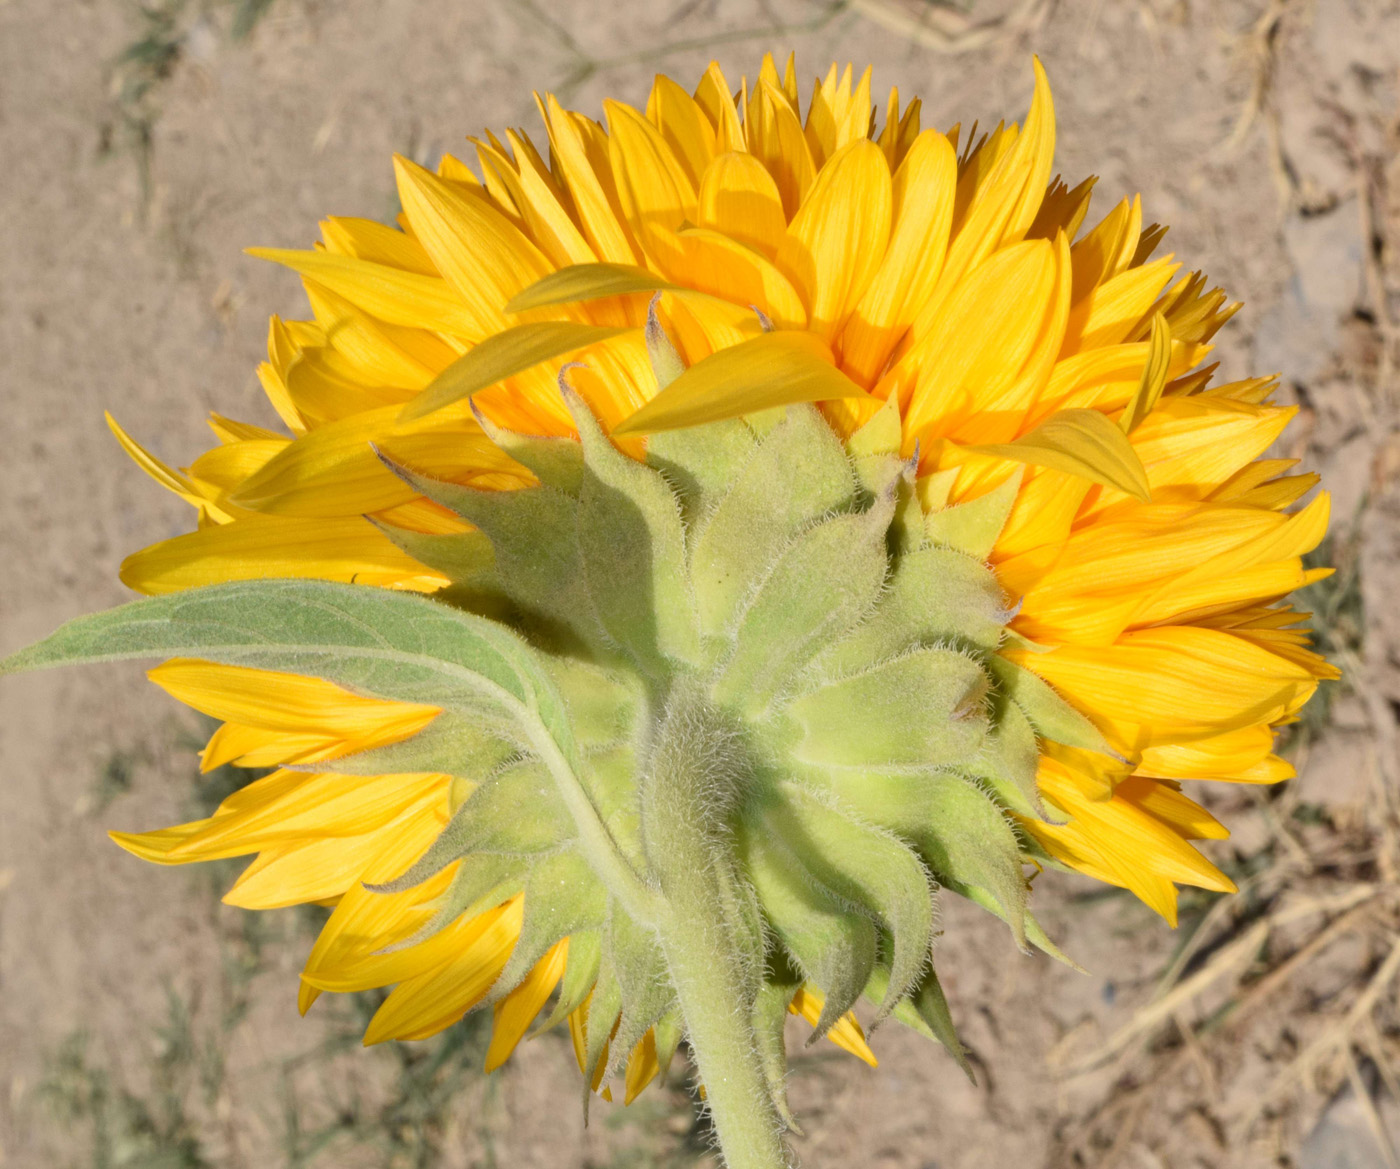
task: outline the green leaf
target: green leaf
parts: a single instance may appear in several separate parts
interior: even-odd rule
[[[576,741],[587,750],[624,742],[633,735],[639,710],[643,697],[635,676],[593,665],[575,658],[550,655],[543,663],[565,703]]]
[[[503,626],[406,592],[309,580],[266,580],[221,584],[143,600],[70,621],[50,637],[0,662],[0,672],[8,673],[74,663],[186,654],[228,664],[252,666],[326,678],[366,694],[440,706],[505,721],[532,713],[555,721],[549,729],[571,743],[561,704],[529,645]]]
[[[791,409],[782,422],[772,429],[734,477],[731,487],[708,517],[702,517],[692,543],[690,566],[702,630],[708,634],[721,634],[733,623],[745,598],[787,542],[801,530],[828,513],[850,506],[856,483],[839,441],[819,413],[808,406]]]
[[[506,768],[478,785],[457,809],[452,818],[420,859],[394,883],[394,892],[419,885],[454,862],[472,854],[504,854],[522,857],[522,872],[530,855],[557,851],[574,837],[573,826],[555,791],[548,771],[536,762],[524,762]]]
[[[997,654],[988,657],[988,665],[997,681],[999,688],[1023,710],[1038,734],[1048,740],[1121,759],[1093,723],[1064,699],[1046,682],[1033,672]]]
[[[771,407],[868,396],[864,390],[834,366],[830,350],[817,337],[803,332],[780,331],[761,335],[709,355],[693,365],[613,430],[615,436],[646,434],[742,416]]]
[[[928,875],[920,859],[895,837],[853,819],[821,799],[814,791],[789,781],[779,786],[774,801],[763,808],[763,823],[817,880],[837,895],[869,911],[889,932],[893,940],[891,985],[880,1007],[880,1018],[888,1014],[920,976],[928,960],[933,937],[934,903]]]
[[[392,744],[338,757],[331,763],[297,765],[295,769],[311,771],[331,770],[340,774],[364,776],[441,772],[465,778],[475,783],[485,779],[510,758],[519,754],[519,743],[512,737],[495,733],[479,719],[445,709],[424,728],[410,738]]]
[[[943,883],[962,893],[970,886],[988,889],[1004,909],[1004,915],[1020,948],[1025,948],[1024,920],[1029,892],[1022,867],[1020,843],[1003,810],[975,782],[953,775],[929,785],[925,795],[925,828],[915,839],[933,872]]]
[[[785,1026],[789,1013],[788,1007],[800,984],[800,980],[789,971],[773,972],[760,989],[753,1006],[754,1034],[770,1096],[780,1119],[788,1129],[802,1135],[788,1104],[786,1090],[787,1064],[784,1037]]]
[[[641,839],[641,820],[637,791],[639,765],[635,745],[628,740],[603,751],[593,750],[588,756],[581,774],[581,779],[599,815],[620,850],[638,872],[645,871],[646,867]]]
[[[653,1031],[660,1077],[664,1079],[667,1075],[675,1054],[684,1035],[684,1021],[680,1012],[678,1009],[666,1012],[653,1026]]]
[[[967,773],[986,781],[1000,801],[1011,810],[1035,819],[1045,819],[1045,810],[1039,794],[1036,778],[1040,755],[1035,730],[1023,710],[1003,693],[994,693],[992,727],[980,753],[961,768]]]
[[[839,515],[809,528],[789,545],[753,596],[739,621],[734,652],[713,692],[719,701],[741,705],[751,715],[758,716],[797,672],[807,665],[820,649],[852,628],[874,605],[883,584],[888,562],[884,538],[893,509],[893,493],[889,493],[866,513]]]
[[[526,613],[541,617],[593,648],[602,646],[601,632],[590,610],[578,549],[578,501],[549,486],[510,491],[481,490],[428,478],[385,459],[386,464],[421,494],[474,524],[492,542],[498,586],[505,595]]]
[[[890,455],[867,455],[852,458],[851,462],[857,478],[865,493],[871,497],[878,497],[891,488],[905,472],[908,464]]]
[[[902,1000],[892,1013],[895,1019],[922,1035],[940,1042],[974,1083],[975,1079],[966,1049],[959,1040],[943,990],[932,965],[928,969],[908,998]],[[877,966],[865,990],[865,997],[878,1004],[886,996],[889,979],[889,967]]]
[[[574,303],[616,296],[672,289],[678,287],[644,268],[616,263],[584,263],[565,267],[547,275],[515,295],[504,307],[507,313],[519,313],[550,306]]]
[[[745,866],[766,916],[779,940],[825,997],[823,1010],[809,1044],[825,1035],[856,1002],[864,990],[878,955],[878,933],[873,918],[852,911],[849,901],[823,886],[780,839],[762,832],[744,832],[741,837]],[[784,1008],[795,989],[788,990]]]
[[[962,653],[938,648],[921,648],[829,683],[794,700],[787,709],[804,733],[795,753],[802,761],[826,767],[953,766],[976,752],[988,728],[982,707],[989,683],[977,662]]]
[[[390,540],[414,559],[446,576],[457,586],[472,590],[491,590],[497,583],[494,552],[490,540],[480,531],[446,534],[428,534],[400,528],[366,517],[376,527]]]
[[[926,547],[898,556],[886,591],[868,620],[821,655],[816,665],[827,677],[856,672],[923,644],[972,645],[991,650],[998,644],[1007,615],[1004,595],[994,573],[982,562],[952,548]]]
[[[1169,324],[1161,312],[1156,312],[1152,321],[1148,360],[1144,368],[1139,385],[1120,418],[1120,426],[1125,433],[1131,434],[1154,408],[1166,385],[1171,361],[1171,333]]]
[[[876,455],[900,456],[902,443],[902,428],[897,394],[890,394],[873,416],[846,440],[846,450],[853,459]]]
[[[529,469],[544,485],[555,488],[571,496],[576,496],[583,476],[583,454],[581,444],[574,438],[524,435],[498,427],[473,407],[476,419],[492,442],[517,462]]]
[[[685,538],[679,502],[660,474],[616,450],[580,397],[566,388],[565,399],[573,415],[584,450],[586,471],[579,495],[577,536],[582,571],[592,606],[608,635],[648,673],[661,678],[669,672],[668,659],[695,662],[699,655],[699,638],[685,568]]]
[[[649,358],[659,391],[663,389],[683,373],[687,367],[679,351],[661,323],[656,310],[660,296],[659,292],[650,300],[645,330],[645,340]]]
[[[545,763],[592,865],[614,894],[640,910],[654,900],[609,835],[578,776],[582,765],[562,699],[533,650],[522,638],[504,626],[427,599],[398,591],[309,580],[233,582],[144,600],[70,622],[50,637],[0,662],[0,672],[174,654],[328,679],[357,693],[435,706],[474,720]]]
[[[487,337],[437,375],[432,382],[404,406],[396,421],[404,423],[423,417],[553,358],[562,356],[627,332],[628,328],[603,326],[566,321],[544,321],[518,325]]]
[[[676,1001],[664,958],[653,933],[633,922],[631,918],[615,909],[609,922],[605,936],[605,966],[610,969],[620,988],[620,1017],[611,1047],[608,1074],[619,1074],[624,1070],[633,1049],[655,1022],[675,1008]]]
[[[601,965],[602,947],[602,928],[577,931],[571,934],[565,971],[561,981],[555,1006],[546,1020],[535,1029],[536,1033],[548,1030],[557,1025],[586,1002],[596,982]]]
[[[1003,529],[1019,492],[1023,477],[1022,469],[1018,468],[1007,480],[986,494],[968,502],[927,512],[924,521],[925,536],[930,542],[966,553],[980,561],[986,561]]]
[[[757,444],[754,432],[744,419],[730,419],[695,427],[661,432],[649,438],[647,444],[647,463],[663,474],[680,496],[688,518],[698,516],[731,487],[735,478],[754,453]]]
[[[1118,490],[1149,503],[1151,498],[1151,487],[1143,464],[1122,429],[1098,411],[1087,409],[1070,409],[1058,412],[1027,434],[1010,443],[972,446],[965,448],[979,453],[1063,471]]]
[[[987,888],[1008,910],[1000,915],[1012,924],[1020,944],[1025,936],[1017,927],[1024,916],[1027,890],[1022,868],[1020,845],[1004,811],[973,780],[948,771],[917,772],[852,771],[827,773],[824,786],[852,813],[912,843],[939,882],[966,896],[968,887]]]
[[[602,961],[589,999],[585,1026],[584,1085],[585,1119],[587,1114],[587,1106],[600,1065],[620,1018],[623,998],[621,985],[612,967],[609,931],[605,928]]]
[[[540,857],[532,864],[524,886],[524,912],[521,931],[505,967],[490,992],[490,1001],[496,1001],[515,989],[551,947],[563,938],[601,927],[607,919],[608,901],[606,890],[593,874],[585,858],[576,850],[566,849]]]

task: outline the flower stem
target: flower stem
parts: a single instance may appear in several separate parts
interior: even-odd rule
[[[773,1102],[761,1062],[753,1024],[752,1005],[735,974],[735,962],[714,948],[716,930],[704,928],[696,917],[677,919],[662,938],[688,1037],[724,1161],[728,1169],[783,1169],[790,1164],[781,1136],[783,1126]]]
[[[698,693],[680,688],[668,698],[641,790],[643,838],[649,867],[660,889],[664,908],[655,922],[727,1169],[782,1169],[790,1163],[782,1140],[783,1124],[767,1080],[755,1027],[755,1006],[764,976],[764,936],[756,901],[737,864],[731,824],[746,795],[748,764],[741,737]]]

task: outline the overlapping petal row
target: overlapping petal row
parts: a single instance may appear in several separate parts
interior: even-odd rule
[[[463,520],[419,495],[378,456],[442,481],[501,491],[536,483],[482,428],[567,437],[574,430],[557,385],[560,367],[623,451],[640,455],[647,431],[812,399],[844,437],[894,396],[926,512],[969,501],[1017,479],[1015,503],[988,560],[1017,608],[1003,656],[1036,673],[1096,725],[1121,758],[1043,744],[1038,788],[1059,822],[1024,822],[1052,858],[1132,892],[1173,921],[1177,886],[1233,887],[1190,843],[1227,832],[1182,790],[1185,780],[1273,783],[1293,773],[1273,752],[1274,733],[1334,671],[1313,652],[1286,595],[1319,576],[1300,560],[1326,532],[1326,495],[1296,508],[1316,480],[1265,454],[1294,412],[1270,403],[1271,378],[1211,386],[1210,340],[1238,307],[1159,249],[1164,233],[1127,199],[1086,230],[1093,179],[1071,186],[1053,175],[1054,110],[1041,70],[1027,120],[982,134],[922,128],[920,104],[892,92],[879,118],[869,76],[831,68],[802,111],[792,61],[781,76],[770,57],[736,91],[713,64],[692,93],[659,76],[643,112],[610,100],[604,125],[543,98],[546,153],[519,130],[473,142],[479,174],[451,155],[434,172],[397,158],[398,225],[329,217],[313,250],[259,252],[301,274],[313,319],[272,322],[261,381],[284,432],[213,417],[218,445],[177,471],[116,431],[142,468],[198,509],[198,530],[135,553],[122,568],[127,584],[152,595],[233,579],[300,576],[434,592],[450,580],[404,551],[416,538],[464,532]],[[464,796],[446,775],[338,776],[334,759],[412,736],[436,711],[361,698],[325,682],[178,660],[151,675],[174,696],[224,722],[205,752],[205,766],[284,767],[236,792],[210,819],[118,841],[163,864],[258,853],[227,899],[254,909],[313,902],[336,906],[302,973],[303,1010],[321,993],[395,984],[366,1039],[425,1037],[449,1025],[486,996],[521,929],[520,897],[414,943],[453,871],[405,893],[366,891],[402,873],[430,844]],[[658,390],[643,331],[654,294],[656,316],[691,371],[741,344],[746,365],[775,375]],[[499,1065],[542,1009],[565,971],[566,939],[499,1003],[488,1066]],[[629,1100],[667,1057],[648,1033],[627,1068]],[[843,1046],[871,1059],[853,1019],[830,1033]],[[821,997],[808,987],[792,1006],[815,1022]]]

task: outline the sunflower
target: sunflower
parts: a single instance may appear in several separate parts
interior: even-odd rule
[[[434,172],[397,157],[397,225],[333,216],[310,251],[254,249],[302,277],[311,319],[272,322],[261,382],[284,430],[211,417],[218,445],[176,471],[110,424],[139,466],[198,510],[198,529],[128,557],[121,579],[152,597],[234,581],[297,577],[423,594],[513,624],[539,645],[568,625],[557,675],[574,712],[593,702],[605,720],[648,703],[589,664],[617,650],[644,680],[728,636],[714,701],[759,725],[783,708],[801,744],[780,748],[826,777],[739,840],[762,914],[785,948],[756,989],[873,1065],[850,1003],[863,992],[884,1006],[922,985],[916,1024],[960,1053],[923,951],[905,960],[897,910],[882,906],[868,935],[831,910],[828,949],[871,958],[828,963],[778,907],[804,898],[796,836],[839,854],[843,831],[822,818],[850,797],[874,854],[908,835],[893,808],[917,800],[966,832],[920,844],[918,872],[1004,916],[1018,940],[1058,953],[1024,908],[1023,864],[1064,866],[1131,891],[1175,925],[1177,885],[1232,891],[1231,880],[1193,846],[1228,831],[1185,792],[1197,780],[1270,785],[1293,775],[1273,740],[1333,669],[1313,652],[1286,595],[1326,574],[1301,564],[1327,529],[1327,496],[1295,508],[1317,480],[1265,455],[1295,411],[1270,402],[1275,378],[1212,385],[1211,340],[1239,307],[1167,254],[1135,197],[1086,230],[1093,178],[1071,185],[1053,174],[1054,107],[1040,63],[1027,119],[983,133],[922,128],[920,103],[891,90],[880,122],[867,71],[829,69],[802,110],[794,66],[768,58],[737,90],[712,63],[693,93],[658,75],[644,110],[608,100],[605,123],[538,98],[548,151],[517,129],[472,140],[476,169],[449,154]],[[554,999],[547,1026],[567,1020],[592,1089],[622,1069],[628,1102],[664,1067],[695,1019],[662,1010],[628,1020],[599,971],[597,929],[542,933],[531,924],[533,885],[464,877],[473,851],[452,828],[488,788],[453,761],[462,750],[442,703],[381,698],[348,681],[185,656],[149,673],[173,697],[221,721],[202,764],[276,769],[235,792],[206,820],[113,839],[136,855],[165,865],[256,854],[225,900],[258,910],[311,902],[334,907],[300,977],[303,1012],[323,993],[392,986],[365,1040],[425,1038],[487,1002],[496,1014],[486,1068],[498,1067]],[[604,634],[581,653],[567,571],[539,587],[529,563],[554,556],[544,500],[589,497],[583,475],[632,500],[649,527],[641,555],[675,571],[648,579],[645,638],[625,589],[592,595]],[[745,584],[742,560],[837,528],[841,552],[811,557],[748,650],[742,632],[787,561]],[[539,791],[537,772],[490,748],[480,771],[514,799]],[[870,547],[879,552],[866,594],[844,582],[812,617],[801,606]],[[778,672],[796,654],[828,684],[789,703]],[[674,560],[651,507],[660,482],[684,517]],[[697,597],[699,640],[668,617],[679,579]],[[897,742],[861,718],[895,696],[903,704]],[[660,719],[659,742],[722,741]],[[946,557],[924,578],[899,567],[935,553]],[[702,821],[732,807],[707,788]],[[969,777],[955,792],[936,786],[952,767]],[[617,580],[633,570],[617,537]]]

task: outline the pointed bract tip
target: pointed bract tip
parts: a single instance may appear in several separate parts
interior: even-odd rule
[[[582,404],[583,400],[580,394],[570,383],[566,375],[575,369],[589,368],[586,363],[575,361],[570,361],[561,366],[557,376],[557,383],[561,394],[567,403],[577,402]]]

